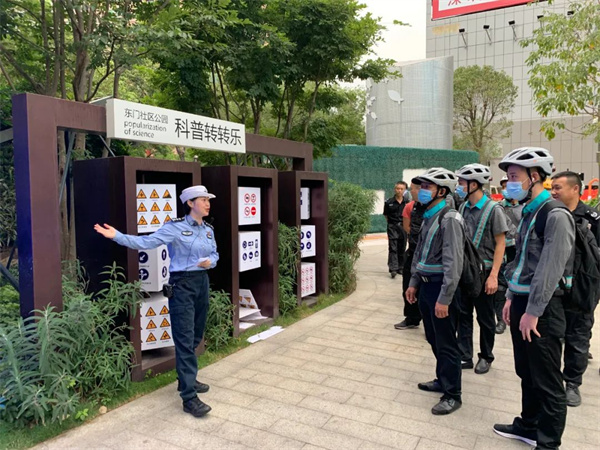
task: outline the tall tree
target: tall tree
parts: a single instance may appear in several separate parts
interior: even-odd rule
[[[543,117],[550,117],[560,115],[587,115],[588,117],[581,129],[571,131],[595,138],[596,142],[600,142],[600,0],[585,0],[580,2],[575,2],[569,7],[573,14],[565,15],[561,13],[545,12],[539,27],[534,30],[532,37],[522,40],[521,45],[533,49],[526,61],[530,71],[529,86],[532,88],[536,111]],[[565,121],[560,118],[553,118],[543,123],[542,128],[549,140],[554,138],[557,129],[565,129]]]
[[[476,66],[458,67],[454,73],[454,148],[474,150],[480,153],[481,160],[487,162],[501,153],[500,140],[509,137],[511,133],[512,122],[507,117],[513,110],[518,91],[511,78],[503,72],[494,70],[491,66]]]

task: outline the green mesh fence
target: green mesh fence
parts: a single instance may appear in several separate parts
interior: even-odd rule
[[[392,197],[395,183],[402,179],[403,171],[411,169],[427,169],[433,167],[444,167],[450,170],[456,170],[466,164],[479,162],[479,154],[472,151],[463,151],[411,148],[359,146],[342,146],[333,150],[333,157],[319,159],[314,162],[314,170],[328,173],[330,179],[355,183],[367,189],[384,190],[386,198]],[[382,214],[371,215],[371,232],[382,232],[386,230],[386,222]],[[410,179],[405,181],[410,184]]]

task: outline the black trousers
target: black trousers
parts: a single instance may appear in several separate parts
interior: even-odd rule
[[[564,361],[563,376],[564,380],[577,386],[582,385],[582,379],[588,365],[588,356],[593,325],[594,323],[594,313],[584,311],[578,306],[566,300],[564,303],[565,308],[566,328],[564,348]]]
[[[477,298],[468,297],[464,295],[459,295],[460,312],[458,330],[458,343],[461,353],[461,357],[463,361],[471,361],[473,358],[473,312],[476,311],[477,315],[477,319],[480,329],[480,334],[479,338],[480,350],[478,357],[486,360],[491,363],[494,359],[493,350],[495,339],[496,313],[496,294],[488,295],[483,288],[482,291]],[[486,280],[490,272],[486,269]]]
[[[426,338],[436,358],[436,376],[444,391],[445,396],[461,401],[461,374],[462,376],[460,353],[456,336],[458,315],[458,307],[455,298],[449,306],[449,316],[442,319],[435,317],[435,305],[441,289],[442,281],[426,283],[422,282],[419,288],[418,303],[423,320]]]
[[[405,293],[409,286],[411,275],[411,268],[414,255],[414,249],[409,248],[406,253],[404,267],[402,275],[403,281],[404,314],[407,324],[412,325],[419,325],[421,321],[421,315],[418,303],[411,304],[407,301]]]
[[[513,345],[516,374],[521,378],[522,404],[521,418],[514,419],[523,427],[537,430],[537,449],[554,449],[559,448],[565,427],[567,407],[566,402],[566,395],[561,372],[562,339],[565,334],[566,322],[562,298],[557,296],[552,297],[543,314],[538,321],[537,329],[541,337],[537,337],[532,332],[532,342],[524,341],[519,328],[520,321],[527,307],[527,296],[515,296],[511,303],[510,318],[510,328]]]
[[[400,224],[389,225],[387,230],[388,238],[388,268],[390,273],[403,271],[406,245],[406,233]]]

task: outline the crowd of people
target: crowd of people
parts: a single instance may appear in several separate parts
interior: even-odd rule
[[[519,440],[541,449],[559,449],[566,420],[567,406],[575,407],[581,404],[580,385],[590,357],[589,349],[595,309],[599,299],[600,217],[598,212],[581,201],[582,181],[578,174],[570,171],[555,173],[553,156],[544,148],[526,147],[510,151],[498,165],[507,174],[501,181],[503,201],[493,201],[485,190],[491,180],[490,168],[481,164],[469,164],[455,172],[442,168],[432,168],[411,180],[410,189],[403,180],[395,185],[395,196],[387,200],[384,207],[389,239],[388,265],[391,277],[402,274],[405,319],[394,326],[399,330],[417,328],[422,321],[426,338],[436,358],[436,379],[418,384],[419,389],[443,394],[432,410],[433,415],[451,414],[462,406],[461,371],[473,369],[476,374],[483,375],[493,369],[495,334],[503,334],[508,326],[513,346],[515,372],[521,380],[522,411],[511,424],[494,424],[493,430],[501,436]],[[479,325],[479,350],[475,363],[473,343],[474,314]]]

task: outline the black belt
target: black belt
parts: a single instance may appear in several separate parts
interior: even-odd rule
[[[423,283],[429,283],[442,282],[444,277],[444,274],[428,275],[417,274],[420,279]]]
[[[171,277],[180,278],[190,278],[195,277],[204,276],[208,275],[206,270],[195,270],[193,271],[181,271],[171,272],[170,275]]]

